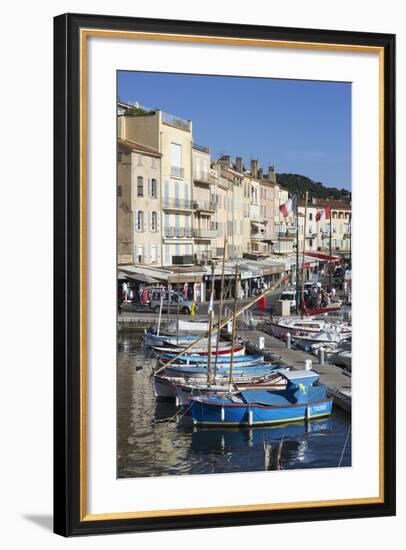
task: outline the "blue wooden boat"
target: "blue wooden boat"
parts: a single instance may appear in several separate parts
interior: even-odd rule
[[[281,375],[287,378],[288,383],[285,390],[261,390],[253,389],[242,391],[237,394],[226,397],[214,395],[204,397],[200,396],[191,398],[189,402],[191,416],[194,424],[198,424],[210,426],[250,426],[294,422],[316,418],[330,415],[332,408],[332,400],[328,396],[324,385],[312,386],[312,377],[301,377],[294,373],[293,379],[288,372]]]
[[[166,353],[159,355],[162,362],[168,361],[176,357],[176,363],[195,364],[200,364],[207,365],[208,361],[208,356],[194,355],[196,354],[186,355],[182,355],[178,356],[174,353]],[[264,361],[263,355],[258,354],[256,355],[238,355],[234,357],[234,364],[253,363],[260,363]],[[217,365],[223,366],[228,364],[230,364],[231,356],[222,356],[218,355],[217,360]],[[217,358],[213,357],[212,356],[211,361],[213,367]]]
[[[247,378],[265,376],[274,371],[281,369],[280,365],[273,363],[260,362],[260,363],[239,366],[238,364],[233,366],[233,375],[236,377],[243,377]],[[208,373],[207,365],[194,365],[172,364],[164,369],[163,374],[170,377],[195,378],[200,378],[207,377]],[[216,374],[219,377],[227,377],[230,373],[230,364],[225,365],[217,365]],[[214,368],[213,363],[211,368]]]

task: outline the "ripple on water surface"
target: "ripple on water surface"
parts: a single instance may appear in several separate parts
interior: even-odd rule
[[[335,408],[330,418],[313,421],[307,424],[302,422],[280,426],[239,429],[195,428],[187,417],[178,422],[174,420],[178,411],[174,404],[169,402],[156,402],[152,386],[151,371],[155,361],[149,354],[144,353],[139,335],[121,333],[118,337],[117,368],[117,476],[121,478],[156,476],[180,474],[199,474],[256,471],[264,470],[264,440],[269,441],[274,448],[283,436],[282,464],[284,469],[324,468],[341,466],[346,467],[351,466],[351,437],[347,437],[350,426],[350,416]]]

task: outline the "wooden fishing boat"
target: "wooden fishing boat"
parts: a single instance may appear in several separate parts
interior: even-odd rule
[[[216,384],[207,384],[207,372],[200,377],[191,378],[186,376],[179,376],[155,375],[153,380],[155,397],[161,399],[172,399],[177,400],[178,404],[186,404],[188,400],[191,392],[195,395],[200,395],[200,391],[204,392],[205,388],[213,394],[217,391],[222,393],[229,390],[229,375],[225,376],[216,376]],[[277,386],[282,388],[286,386],[286,379],[282,378],[279,373],[284,369],[279,369],[262,376],[236,375],[233,385],[233,391],[237,392],[241,389],[255,385],[263,387],[273,386]],[[185,394],[178,394],[178,389],[185,389]]]
[[[189,408],[194,424],[200,424],[210,426],[248,426],[272,424],[287,422],[293,422],[330,415],[332,408],[332,400],[328,396],[324,385],[312,386],[313,375],[309,380],[309,384],[304,377],[301,381],[295,380],[289,380],[289,373],[281,373],[287,380],[287,386],[285,390],[248,389],[233,395],[227,396],[216,395],[192,397],[189,402]]]
[[[200,364],[207,365],[209,358],[207,355],[191,354],[190,355],[186,354],[178,355],[174,353],[164,353],[160,355],[159,360],[163,363],[171,359],[176,358],[176,364]],[[254,355],[239,355],[235,356],[234,361],[236,364],[251,363],[255,362],[258,363],[264,360],[264,356],[260,354]],[[230,356],[223,354],[211,360],[213,364],[215,363],[219,365],[230,364]]]
[[[172,352],[176,354],[180,353],[183,355],[189,353],[195,355],[204,356],[202,357],[208,356],[208,345],[200,345],[200,343],[195,345],[188,351],[186,351],[184,346],[169,345],[163,346],[154,346],[153,349],[158,353],[163,353]],[[219,355],[220,356],[230,356],[234,349],[234,356],[241,356],[245,354],[245,344],[237,344],[233,349],[230,343],[222,343],[219,348],[218,354],[214,347],[213,347],[211,351],[211,356]]]
[[[149,347],[164,346],[168,344],[179,345],[183,345],[187,346],[195,341],[199,341],[199,344],[206,345],[207,347],[208,339],[206,338],[202,338],[197,335],[189,334],[175,334],[164,332],[159,332],[159,335],[156,330],[152,328],[144,330],[144,344]],[[215,336],[212,337],[212,343],[216,342],[215,341]]]
[[[172,364],[162,370],[162,372],[167,376],[178,377],[182,377],[191,379],[196,378],[204,378],[208,379],[209,375],[208,367],[205,365],[196,365]],[[260,362],[251,364],[235,365],[232,368],[233,378],[239,376],[247,377],[264,376],[269,374],[273,371],[282,367],[280,365],[273,363]],[[217,365],[216,372],[216,377],[230,377],[231,364],[228,364],[224,366]],[[214,376],[213,366],[212,368],[212,372]]]
[[[192,397],[201,396],[217,395],[224,396],[230,394],[235,394],[249,389],[280,390],[286,388],[287,381],[279,372],[275,372],[265,377],[254,378],[245,381],[242,379],[233,383],[232,388],[230,393],[229,379],[223,377],[223,382],[212,385],[207,383],[192,383],[176,384],[176,403],[180,406],[187,406]]]

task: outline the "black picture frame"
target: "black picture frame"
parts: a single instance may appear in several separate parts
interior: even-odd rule
[[[54,314],[54,532],[64,536],[176,529],[265,524],[274,523],[386,516],[395,515],[395,262],[395,35],[385,34],[243,25],[231,24],[75,14],[64,14],[54,18]],[[80,268],[80,165],[81,161],[80,140],[80,32],[81,28],[208,36],[274,40],[304,43],[370,46],[381,48],[384,56],[384,110],[383,147],[384,213],[383,230],[384,285],[383,294],[384,321],[383,344],[385,352],[383,410],[384,441],[383,498],[379,503],[257,511],[232,512],[211,514],[179,515],[175,517],[159,517],[89,521],[82,517],[80,503],[81,441],[80,402],[81,388],[80,366],[81,358],[80,335]]]

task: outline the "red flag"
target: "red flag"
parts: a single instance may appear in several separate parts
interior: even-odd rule
[[[331,215],[331,210],[329,206],[327,207],[326,207],[317,211],[316,216],[316,221],[329,220]]]

